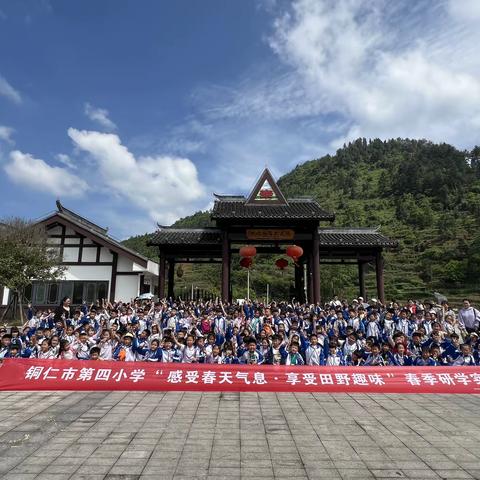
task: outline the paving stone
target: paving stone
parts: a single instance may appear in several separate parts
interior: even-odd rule
[[[382,478],[437,479],[480,478],[480,460],[477,446],[480,439],[480,421],[470,413],[480,408],[480,395],[420,395],[328,394],[181,392],[0,392],[2,435],[0,439],[0,474],[2,478],[28,479],[123,480],[240,479],[354,479]]]

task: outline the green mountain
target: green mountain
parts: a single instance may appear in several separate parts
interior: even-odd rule
[[[305,195],[314,197],[324,209],[335,212],[337,226],[380,226],[383,233],[400,241],[398,250],[385,254],[385,279],[386,295],[388,299],[428,298],[437,290],[457,301],[464,295],[477,296],[480,282],[480,147],[475,147],[472,152],[460,151],[447,144],[437,144],[424,140],[399,139],[386,141],[376,140],[368,141],[362,138],[352,142],[330,155],[298,165],[294,170],[280,178],[278,183],[286,197]],[[275,259],[259,256],[251,273],[252,289],[260,298],[265,296],[267,283],[274,298],[289,297],[294,276],[288,269],[281,277],[273,265]],[[358,294],[356,267],[322,266],[322,298],[335,294],[350,296]],[[218,294],[219,275],[218,266],[202,266],[184,269],[184,275],[176,281],[181,291],[186,291],[193,285]],[[175,223],[175,227],[199,227],[211,225],[208,212],[198,212]],[[245,296],[245,272],[235,265],[233,273],[234,297],[239,298]],[[148,235],[126,239],[126,245],[154,258],[155,252],[145,246]],[[375,296],[373,265],[367,277],[367,290],[370,296]]]

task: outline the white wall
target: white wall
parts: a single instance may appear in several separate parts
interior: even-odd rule
[[[100,261],[103,262],[110,262],[114,259],[113,258],[112,254],[108,248],[102,246],[100,256]]]
[[[122,272],[132,272],[133,270],[133,261],[124,256],[119,255],[118,259],[117,270],[117,271]]]
[[[62,227],[60,226],[56,226],[54,227],[49,229],[48,232],[49,234],[54,235],[58,235],[62,234]]]
[[[131,298],[138,296],[139,292],[139,276],[135,275],[118,275],[116,280],[115,299],[116,300],[130,301]]]
[[[66,280],[102,280],[111,281],[111,266],[107,265],[89,266],[73,265],[75,266],[68,266],[63,279]]]
[[[88,247],[90,248],[83,248],[82,255],[82,262],[96,262],[97,248],[92,248]]]
[[[79,247],[70,247],[68,248],[64,248],[63,253],[63,261],[66,262],[77,262],[78,260]]]

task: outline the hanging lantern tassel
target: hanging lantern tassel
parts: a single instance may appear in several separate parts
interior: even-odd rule
[[[252,258],[250,257],[243,257],[240,261],[240,265],[241,267],[249,269],[251,266],[253,262]]]
[[[292,245],[286,248],[286,255],[290,257],[293,261],[296,266],[298,266],[298,260],[303,254],[303,249],[300,247],[296,245]]]
[[[283,276],[283,273],[285,269],[288,265],[288,261],[287,260],[283,258],[280,258],[276,260],[275,264],[277,268],[281,271],[281,275]]]

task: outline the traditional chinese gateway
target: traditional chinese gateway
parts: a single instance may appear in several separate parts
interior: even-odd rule
[[[281,254],[291,245],[300,246],[304,254],[298,259],[295,271],[295,284],[296,298],[315,303],[320,302],[321,264],[358,264],[359,294],[365,298],[365,270],[368,263],[375,263],[377,292],[379,300],[384,302],[384,284],[382,251],[386,248],[395,248],[398,243],[381,234],[377,228],[333,228],[335,214],[325,211],[313,198],[285,198],[269,170],[265,169],[249,196],[216,195],[211,217],[216,226],[211,228],[193,229],[160,228],[149,243],[159,248],[159,296],[163,297],[167,285],[167,296],[174,296],[175,263],[222,263],[221,294],[224,301],[230,301],[232,297],[230,274],[232,254],[239,252],[242,246],[255,244],[259,253]]]

